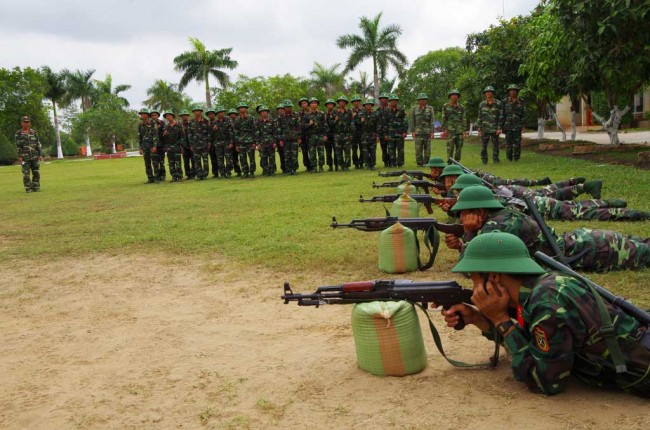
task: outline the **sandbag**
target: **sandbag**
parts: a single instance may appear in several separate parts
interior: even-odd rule
[[[378,259],[378,268],[384,272],[393,274],[414,271],[418,269],[418,250],[414,231],[397,222],[380,233]]]
[[[352,327],[359,367],[363,370],[378,376],[402,376],[420,372],[426,367],[427,359],[424,343],[416,311],[413,305],[405,301],[397,302],[374,302],[355,304],[352,313]]]
[[[407,194],[402,194],[392,203],[390,211],[390,215],[394,217],[403,218],[419,218],[419,212],[420,206],[417,201],[416,201]]]
[[[399,177],[399,181],[402,182],[408,182],[413,180],[413,178],[405,173],[404,173],[400,176]]]
[[[397,194],[418,194],[418,189],[409,182],[405,182],[397,186]]]

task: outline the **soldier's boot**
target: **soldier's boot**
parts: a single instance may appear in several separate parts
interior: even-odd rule
[[[542,179],[537,180],[537,184],[535,185],[543,185],[541,186],[550,185],[552,182],[549,176],[546,177]]]
[[[612,199],[602,200],[600,201],[602,205],[601,207],[616,208],[626,208],[628,203],[624,200],[622,199],[618,199],[614,198],[616,199]]]
[[[40,183],[38,182],[33,181],[32,184],[32,190],[35,192],[40,192]]]
[[[600,180],[594,180],[592,181],[585,181],[583,185],[584,191],[589,194],[595,199],[600,199],[601,197],[602,185],[602,181]]]

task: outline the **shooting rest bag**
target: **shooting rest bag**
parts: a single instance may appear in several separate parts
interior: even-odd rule
[[[409,182],[405,182],[397,186],[397,194],[418,194],[419,192],[418,188],[414,186]]]
[[[419,218],[419,210],[420,206],[417,201],[416,201],[407,194],[402,194],[392,203],[391,208],[389,212],[391,216],[399,218]]]
[[[363,370],[378,376],[403,376],[420,372],[427,366],[427,357],[421,330],[415,308],[411,303],[404,301],[379,301],[355,304],[352,313],[352,327],[359,367]]]
[[[418,260],[419,254],[416,236],[414,231],[397,222],[380,233],[378,259],[378,267],[381,271],[392,274],[410,272],[418,269]]]

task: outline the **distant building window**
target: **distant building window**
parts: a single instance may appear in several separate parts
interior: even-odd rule
[[[634,96],[634,113],[642,113],[644,110],[643,102],[644,96],[643,98],[643,93],[640,93]]]

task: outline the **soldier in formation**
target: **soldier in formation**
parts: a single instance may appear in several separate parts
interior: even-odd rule
[[[479,105],[477,125],[479,135],[481,138],[482,147],[481,152],[481,157],[483,164],[487,164],[488,160],[487,150],[491,139],[493,147],[492,158],[494,163],[499,163],[499,136],[501,133],[501,122],[502,106],[500,102],[494,98],[495,92],[493,86],[487,86],[484,90],[485,99]]]
[[[424,93],[420,93],[417,97],[418,106],[413,109],[412,114],[413,131],[412,136],[415,142],[416,164],[420,167],[425,165],[426,161],[430,158],[431,150],[431,141],[434,137],[434,111],[432,107],[427,104],[428,96]]]
[[[167,121],[167,123],[164,127],[161,140],[162,140],[167,155],[170,173],[173,182],[178,182],[182,181],[183,173],[181,165],[181,154],[184,141],[184,133],[182,125],[177,122],[176,121],[174,112],[169,111],[164,113],[164,117]]]
[[[147,178],[147,183],[154,183],[158,175],[158,162],[153,160],[157,158],[157,151],[159,138],[158,127],[158,123],[151,118],[149,110],[145,108],[139,110],[141,121],[138,127],[138,135],[139,151],[143,156],[145,167],[145,171]]]
[[[24,188],[27,193],[36,192],[40,192],[40,163],[43,159],[42,146],[37,132],[31,126],[31,121],[29,116],[23,116],[21,120],[21,128],[15,134],[15,142],[22,172]]]
[[[457,89],[451,89],[448,94],[449,102],[443,105],[442,110],[442,120],[441,124],[443,129],[443,138],[447,138],[447,158],[452,158],[460,162],[464,138],[468,135],[465,130],[466,118],[464,106],[459,103],[460,93]]]
[[[199,106],[195,106],[192,110],[194,117],[190,122],[188,134],[195,165],[196,173],[195,180],[203,180],[207,179],[209,172],[209,165],[208,167],[210,143],[212,135],[209,122],[203,115],[203,108]]]
[[[382,125],[386,142],[390,167],[396,167],[401,168],[404,164],[404,142],[408,129],[408,124],[404,109],[398,106],[399,97],[395,94],[390,94],[388,100],[389,104],[388,109],[384,110],[382,116]]]

